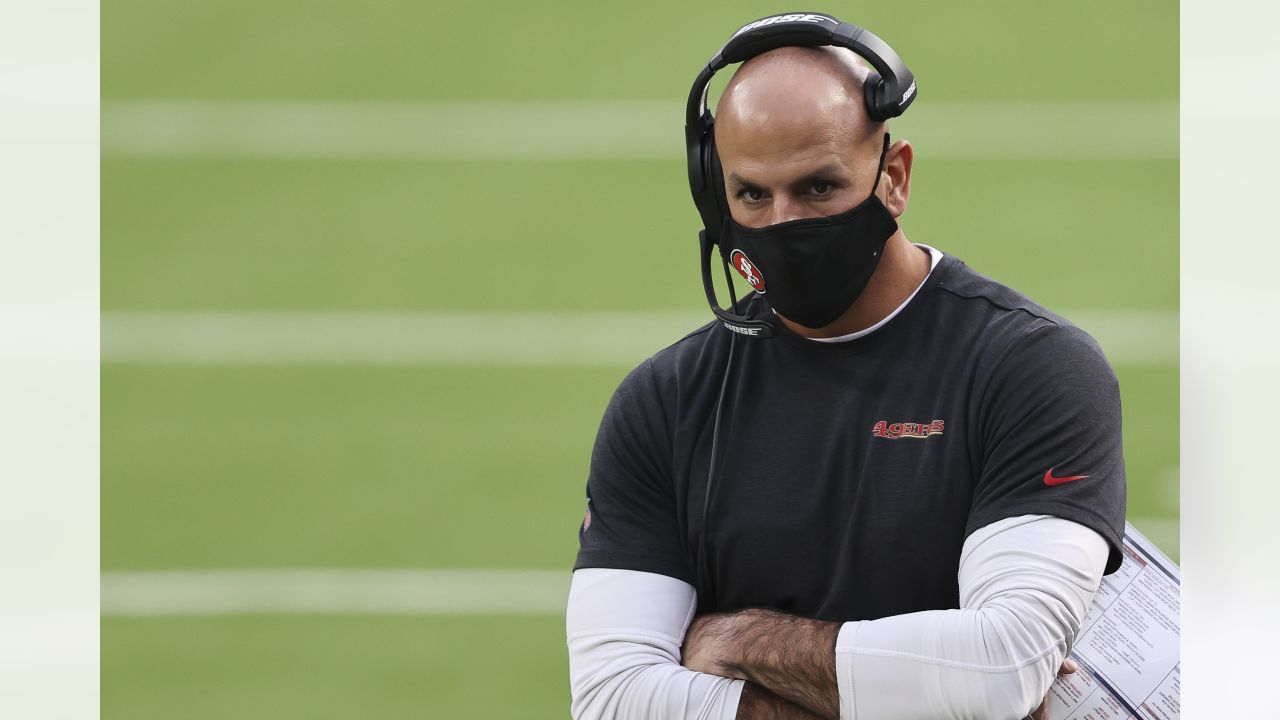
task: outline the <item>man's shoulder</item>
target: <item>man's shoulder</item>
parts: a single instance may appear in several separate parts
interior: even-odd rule
[[[723,354],[727,348],[727,333],[723,331],[718,320],[713,319],[687,332],[679,339],[653,353],[646,361],[653,373],[655,381],[661,386],[681,378],[695,377],[717,365],[716,358],[720,358],[718,366],[723,366]]]
[[[1050,324],[1075,327],[1070,321],[1033,300],[1024,294],[971,268],[961,260],[953,256],[954,265],[939,283],[939,289],[957,300],[975,306],[966,309],[991,317],[1010,316],[1030,325]]]
[[[629,372],[620,385],[622,391],[639,391],[666,390],[679,383],[682,378],[695,377],[705,369],[716,366],[715,358],[720,357],[719,364],[723,367],[723,351],[720,347],[725,339],[719,329],[719,322],[713,320],[691,330],[675,341],[660,349],[644,359]]]
[[[994,359],[1003,357],[1017,347],[1023,352],[1055,357],[1059,360],[1086,357],[1107,364],[1104,354],[1095,339],[1068,319],[1033,300],[1023,293],[972,269],[956,257],[953,266],[937,285],[942,295],[950,300],[954,310],[967,318],[968,322],[956,323],[978,333],[974,339],[989,350]]]

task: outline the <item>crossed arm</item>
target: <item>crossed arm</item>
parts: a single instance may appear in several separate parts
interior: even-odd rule
[[[798,719],[839,717],[838,686],[836,676],[835,649],[840,623],[808,619],[763,609],[749,609],[740,612],[706,615],[697,618],[686,634],[682,664],[691,670],[746,681],[737,713],[738,718]]]
[[[694,592],[686,583],[663,576],[616,570],[578,570],[570,596],[568,622],[574,718],[862,718],[869,720],[940,718],[1020,719],[1040,703],[1069,649],[1100,580],[1107,554],[1106,542],[1092,530],[1063,519],[1027,515],[992,523],[966,540],[959,571],[962,608],[899,615],[871,621],[829,623],[759,609],[693,618]]]
[[[690,628],[685,639],[683,665],[691,670],[745,681],[736,716],[738,720],[783,720],[838,719],[840,715],[835,662],[835,647],[841,623],[813,620],[762,609],[750,609],[740,612],[699,616]],[[1045,720],[1047,713],[1047,696],[1031,714],[1032,720]],[[1065,659],[1058,674],[1073,674],[1078,669],[1073,661]]]

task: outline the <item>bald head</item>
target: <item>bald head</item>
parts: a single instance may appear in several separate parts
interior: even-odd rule
[[[863,88],[870,70],[847,48],[822,47],[782,47],[750,59],[738,67],[721,96],[715,113],[718,145],[722,134],[752,131],[762,134],[776,134],[808,125],[858,141],[870,138],[878,140],[885,130],[884,124],[871,121],[865,107]]]
[[[865,106],[863,88],[870,71],[851,50],[825,47],[782,47],[745,61],[734,74],[721,97],[715,113],[715,138],[724,171],[731,211],[738,222],[756,227],[797,218],[836,214],[851,207],[872,192],[886,125],[871,120]],[[801,192],[816,179],[822,181],[809,192]],[[785,189],[788,202],[781,202]],[[756,202],[768,195],[768,202]]]

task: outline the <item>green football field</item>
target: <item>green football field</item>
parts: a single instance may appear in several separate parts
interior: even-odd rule
[[[736,25],[789,7],[768,3],[603,5],[596,3],[452,5],[383,0],[352,4],[117,0],[102,6],[102,287],[104,362],[102,372],[102,708],[106,718],[564,718],[569,714],[563,618],[509,583],[503,610],[214,610],[165,595],[145,610],[118,611],[111,578],[147,576],[161,587],[180,570],[544,570],[568,580],[584,504],[586,469],[597,423],[612,390],[630,368],[707,317],[695,264],[696,216],[684,178],[681,108],[694,73]],[[1117,369],[1123,394],[1130,519],[1177,559],[1178,309],[1177,4],[1169,2],[934,2],[819,7],[875,31],[895,47],[919,77],[920,98],[893,130],[917,147],[910,208],[900,222],[911,240],[938,246],[1096,333]],[[605,328],[617,317],[641,318],[642,331],[587,359],[564,352],[539,327]],[[343,334],[364,320],[387,324],[373,344]],[[154,319],[194,330],[181,342],[154,329]],[[609,122],[564,131],[576,109]],[[253,333],[238,330],[265,316],[272,321]],[[415,328],[440,331],[416,345]]]

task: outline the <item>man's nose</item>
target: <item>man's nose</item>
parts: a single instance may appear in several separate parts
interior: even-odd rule
[[[772,225],[793,220],[805,218],[805,209],[802,203],[789,195],[779,194],[771,205],[771,211],[768,224]]]

